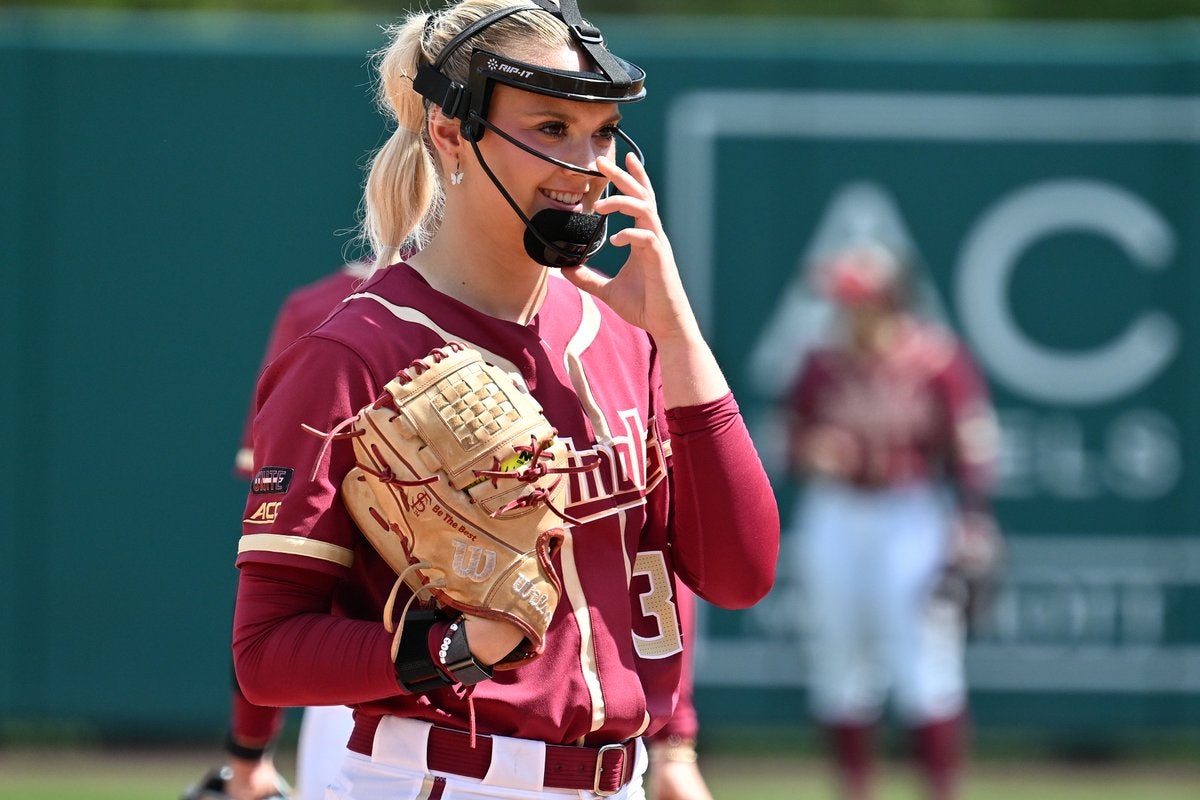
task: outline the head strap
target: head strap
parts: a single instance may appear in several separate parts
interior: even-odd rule
[[[548,95],[588,101],[627,102],[644,98],[644,71],[608,52],[598,28],[583,21],[576,0],[563,0],[557,5],[548,0],[529,0],[530,5],[516,5],[498,9],[482,17],[466,27],[450,40],[431,64],[421,64],[413,84],[417,92],[440,107],[447,116],[462,120],[464,133],[473,138],[481,137],[484,129],[472,120],[473,115],[485,119],[492,81],[496,80],[527,90]],[[486,59],[480,59],[478,50],[473,56],[467,86],[451,79],[442,72],[445,63],[466,41],[502,19],[520,12],[539,10],[550,14],[564,23],[576,44],[588,54],[601,73],[553,70],[488,53]],[[497,63],[518,67],[519,71],[498,71],[490,66]]]
[[[600,69],[614,85],[629,88],[633,80],[620,61],[613,56],[604,45],[603,37],[598,29],[584,21],[578,7],[576,0],[560,0],[559,5],[560,13],[556,15],[569,27],[575,40],[580,44]]]

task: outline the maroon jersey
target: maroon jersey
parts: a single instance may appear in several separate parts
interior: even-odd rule
[[[980,503],[990,487],[998,437],[986,387],[966,350],[949,332],[909,319],[891,349],[881,354],[864,354],[844,348],[818,348],[809,354],[792,394],[794,463],[825,471],[865,488],[949,477],[968,505]],[[816,448],[822,449],[827,464],[811,464]]]
[[[353,262],[344,265],[337,271],[292,291],[285,299],[274,321],[262,361],[264,368],[289,344],[315,327],[328,316],[332,309],[351,293],[371,273],[371,265],[363,262]],[[253,474],[252,425],[255,407],[251,398],[235,463],[236,474],[249,480]]]
[[[354,464],[351,446],[337,441],[321,458],[322,441],[301,431],[302,424],[328,432],[373,400],[396,371],[449,340],[462,341],[523,380],[567,445],[572,463],[599,465],[571,479],[566,513],[579,520],[555,561],[565,587],[540,659],[475,686],[472,697],[478,731],[554,742],[617,741],[657,729],[670,716],[681,676],[683,633],[674,597],[676,575],[707,600],[726,607],[743,607],[759,600],[772,584],[778,549],[778,513],[771,490],[731,395],[704,406],[663,409],[655,351],[648,336],[563,279],[552,278],[541,311],[528,326],[493,318],[435,291],[411,268],[401,263],[379,271],[315,330],[299,339],[270,364],[259,383],[254,431],[255,474],[247,504],[238,564],[254,576],[274,580],[284,565],[339,581],[334,613],[365,621],[356,627],[317,616],[274,609],[275,597],[242,589],[234,632],[240,668],[272,675],[269,701],[282,705],[355,704],[360,729],[387,713],[462,726],[468,718],[467,700],[451,688],[420,696],[400,695],[387,654],[391,639],[378,620],[395,575],[358,531],[336,495],[342,478]],[[237,647],[262,635],[266,627],[271,645]]]

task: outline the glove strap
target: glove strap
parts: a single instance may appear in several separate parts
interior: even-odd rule
[[[431,654],[428,640],[431,628],[440,621],[436,609],[414,609],[407,614],[395,661],[395,672],[398,684],[409,694],[425,694],[449,685],[453,682],[436,665]]]
[[[471,653],[467,638],[465,620],[461,617],[450,625],[439,649],[439,657],[442,669],[451,675],[459,683],[464,686],[471,686],[493,677],[493,669],[478,662]]]

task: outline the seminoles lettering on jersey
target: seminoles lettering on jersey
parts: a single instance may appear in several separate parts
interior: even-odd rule
[[[567,513],[583,522],[643,503],[646,494],[654,489],[666,474],[665,451],[670,451],[660,439],[653,420],[648,431],[643,429],[635,410],[619,414],[626,430],[624,434],[605,442],[598,442],[588,449],[579,450],[571,439],[563,439],[568,449],[568,466],[591,464],[593,469],[568,475],[569,481]]]

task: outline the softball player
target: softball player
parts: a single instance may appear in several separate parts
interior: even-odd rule
[[[231,726],[227,742],[229,761],[225,768],[213,771],[183,796],[183,800],[259,800],[287,794],[287,789],[267,753],[283,723],[283,709],[255,706],[245,699],[235,681],[232,690]],[[711,797],[698,767],[695,746],[699,725],[692,698],[691,657],[685,660],[676,710],[668,723],[655,735],[649,738],[652,769],[651,783],[655,800],[704,800]],[[320,800],[338,772],[354,722],[347,706],[310,706],[304,710],[298,735],[296,785],[289,795],[295,800]],[[315,327],[371,274],[371,264],[353,261],[322,278],[290,292],[274,320],[262,362],[265,367],[289,344]],[[248,481],[253,478],[252,422],[254,409],[251,403],[235,465],[236,473]],[[685,637],[690,639],[694,628],[695,598],[684,586],[676,594]]]
[[[644,96],[642,70],[609,54],[598,31],[581,18],[574,2],[465,0],[433,14],[416,14],[390,31],[391,41],[379,58],[381,104],[396,119],[397,129],[373,161],[367,184],[365,229],[382,266],[320,325],[285,349],[260,378],[253,429],[255,478],[244,516],[233,649],[239,682],[251,701],[265,705],[352,705],[355,723],[343,767],[327,797],[348,800],[538,796],[642,798],[647,757],[641,738],[662,728],[673,713],[686,651],[675,590],[680,582],[722,608],[743,608],[762,598],[773,583],[780,531],[773,495],[740,413],[687,301],[640,157],[617,158],[618,144],[638,152],[619,126],[621,104]],[[355,527],[337,493],[354,460],[350,443],[336,441],[321,458],[322,442],[300,432],[303,425],[328,432],[369,403],[397,370],[450,339],[464,342],[521,377],[568,448],[570,461],[602,468],[570,476],[566,512],[579,522],[554,560],[564,588],[539,659],[472,682],[414,693],[401,682],[381,616],[395,576]],[[466,624],[475,676],[506,655],[523,635],[507,623],[471,616]],[[606,239],[605,216],[616,212],[635,221],[610,240],[630,249],[628,261],[613,278],[581,265]],[[430,671],[449,624],[408,620],[400,652],[427,652]],[[396,256],[406,243],[417,251],[402,262]]]
[[[966,702],[963,662],[964,631],[962,611],[939,601],[936,589],[947,559],[951,532],[956,524],[980,525],[989,518],[987,497],[996,450],[996,426],[984,383],[963,346],[944,330],[918,320],[908,309],[907,269],[893,253],[873,244],[841,252],[816,272],[821,289],[838,307],[846,327],[838,341],[809,353],[790,400],[792,465],[806,483],[795,515],[798,567],[810,605],[810,695],[813,715],[828,733],[846,799],[870,797],[871,736],[890,690],[899,719],[910,729],[932,799],[955,798],[962,757]]]

